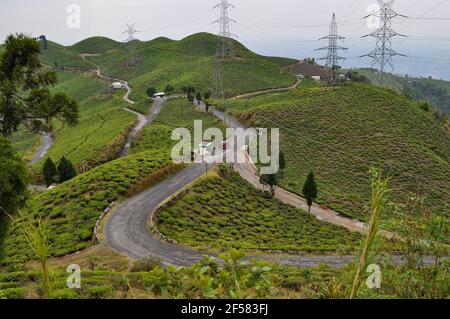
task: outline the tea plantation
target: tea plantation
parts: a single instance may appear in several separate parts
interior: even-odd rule
[[[281,134],[281,146],[286,156],[287,164],[284,186],[291,191],[300,194],[305,179],[310,170],[314,171],[319,187],[319,201],[351,217],[365,219],[365,207],[370,194],[368,169],[372,166],[382,165],[385,173],[390,175],[393,191],[390,200],[403,202],[410,192],[422,192],[426,197],[426,204],[436,213],[449,214],[448,207],[450,195],[450,133],[431,114],[420,109],[416,103],[399,95],[395,91],[359,84],[353,84],[338,88],[321,88],[299,89],[284,93],[269,94],[245,100],[233,100],[219,103],[219,108],[224,109],[239,118],[248,125],[254,125],[258,127],[279,127]],[[381,218],[389,219],[386,215]]]
[[[236,173],[222,167],[220,173],[221,177],[215,177],[200,181],[179,199],[160,211],[157,218],[157,223],[159,231],[169,238],[190,246],[206,250],[213,248],[220,251],[230,248],[235,248],[247,250],[268,250],[322,252],[345,252],[352,251],[359,243],[361,236],[334,225],[318,221],[315,217],[303,211],[274,200],[267,199],[262,192],[254,188]]]

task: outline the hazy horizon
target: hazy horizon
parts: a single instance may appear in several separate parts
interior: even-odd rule
[[[80,0],[76,1],[58,0],[1,0],[0,5],[0,19],[0,38],[2,42],[8,34],[20,32],[37,36],[44,34],[48,39],[64,45],[69,45],[94,36],[104,36],[119,41],[125,40],[126,35],[122,33],[126,28],[126,23],[136,23],[137,38],[144,41],[163,36],[177,40],[194,33],[203,32],[218,33],[218,25],[213,23],[220,13],[212,8],[218,0],[195,0],[190,2],[175,0],[131,0],[127,1],[109,0]],[[348,52],[341,55],[349,59],[343,63],[343,67],[371,67],[371,59],[359,57],[371,51],[375,45],[375,38],[359,38],[373,31],[362,18],[369,14],[368,7],[377,1],[369,0],[340,0],[338,5],[334,0],[319,0],[305,4],[298,0],[245,0],[247,1],[230,0],[235,6],[230,15],[237,23],[232,26],[232,32],[238,35],[237,39],[250,49],[260,54],[296,58],[312,57],[319,58],[326,53],[313,51],[327,43],[316,40],[327,34],[331,17],[334,11],[338,20],[339,34],[348,38],[340,44],[349,48]],[[394,7],[395,11],[416,19],[395,18],[393,25],[395,31],[412,37],[393,39],[393,49],[409,57],[395,57],[395,73],[428,76],[450,80],[450,20],[435,20],[434,18],[448,18],[450,14],[450,1],[436,0],[428,1],[406,0],[396,0]],[[66,11],[71,3],[80,7],[80,28],[69,28],[66,20],[73,12]]]

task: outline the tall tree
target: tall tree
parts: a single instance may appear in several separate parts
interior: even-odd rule
[[[29,175],[26,166],[15,153],[9,141],[1,136],[0,137],[0,215],[5,213],[12,214],[18,211],[25,203],[28,194],[27,187],[29,180]]]
[[[200,103],[202,100],[202,95],[200,91],[197,91],[196,95],[196,99],[199,106],[200,104]]]
[[[281,181],[284,181],[284,171],[286,167],[286,161],[284,153],[282,150],[280,150],[279,155],[279,174],[281,178]]]
[[[171,93],[174,91],[174,87],[172,85],[168,84],[169,85],[166,85],[165,89],[165,93],[166,93],[170,94]]]
[[[264,175],[261,175],[260,180],[260,182],[264,185],[268,185],[270,188],[270,196],[273,198],[275,194],[275,190],[278,182],[277,175],[275,174],[268,174]]]
[[[153,98],[154,96],[157,92],[156,88],[152,87],[149,87],[146,91],[147,94],[149,98]]]
[[[314,202],[317,198],[318,194],[317,185],[315,181],[313,172],[310,172],[305,182],[303,189],[303,194],[307,202],[309,208],[309,212],[311,211],[311,207]]]
[[[78,121],[78,103],[63,93],[51,94],[50,89],[57,81],[56,73],[43,67],[39,61],[40,47],[39,43],[34,39],[22,34],[8,36],[4,44],[5,49],[0,58],[0,131],[3,136],[10,136],[21,124],[34,132],[47,131],[51,129],[52,119],[57,118],[69,126],[75,126]]]
[[[281,150],[280,149],[279,156],[279,169],[283,171],[284,169],[285,171],[286,165],[286,161],[284,152]]]
[[[58,166],[59,178],[59,182],[62,183],[71,179],[76,176],[76,172],[70,160],[68,160],[63,156],[60,160]]]
[[[56,166],[52,160],[51,158],[47,158],[46,162],[44,163],[43,170],[44,179],[46,183],[47,187],[57,182],[58,180],[58,172]]]

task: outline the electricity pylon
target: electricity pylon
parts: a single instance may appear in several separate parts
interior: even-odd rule
[[[367,37],[371,36],[376,38],[376,45],[375,49],[366,55],[361,56],[363,57],[367,56],[372,58],[372,68],[377,67],[377,73],[380,77],[381,85],[384,85],[385,75],[387,65],[391,68],[392,73],[394,70],[393,57],[398,55],[401,56],[406,56],[399,53],[392,49],[392,39],[397,36],[403,36],[392,29],[392,20],[397,17],[407,17],[396,12],[391,8],[394,3],[394,0],[382,1],[384,0],[378,0],[378,2],[380,9],[376,12],[364,18],[372,16],[376,18],[379,24],[377,30],[370,34],[364,36],[362,37]]]
[[[133,67],[139,63],[138,59],[136,57],[136,52],[135,43],[136,39],[135,35],[138,31],[134,28],[135,24],[130,25],[126,23],[127,27],[127,31],[126,29],[122,34],[126,34],[129,36],[123,41],[126,43],[129,53],[128,61],[127,59],[125,62],[125,66],[129,66]]]
[[[220,8],[220,18],[213,22],[215,23],[219,23],[219,37],[216,54],[215,61],[215,91],[214,93],[216,98],[225,98],[224,88],[223,83],[223,63],[225,59],[234,55],[234,52],[232,44],[231,39],[235,35],[231,33],[230,28],[231,24],[237,22],[229,17],[229,9],[235,7],[227,1],[229,0],[221,0],[214,8]]]
[[[319,59],[320,60],[326,60],[326,66],[332,73],[332,81],[336,81],[337,70],[339,69],[339,60],[345,60],[346,58],[339,56],[338,53],[339,50],[349,50],[346,48],[338,45],[338,40],[342,40],[346,39],[338,34],[338,30],[335,13],[333,13],[332,19],[329,30],[329,34],[318,40],[328,40],[329,42],[328,46],[317,49],[316,51],[320,50],[324,50],[328,51],[327,56]]]

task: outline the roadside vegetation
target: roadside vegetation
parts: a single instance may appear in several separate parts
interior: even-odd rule
[[[284,204],[275,199],[268,199],[264,193],[254,188],[236,173],[222,166],[219,172],[219,176],[200,181],[179,198],[158,212],[156,220],[158,230],[167,237],[173,239],[182,244],[206,250],[212,248],[221,251],[231,248],[266,251],[271,250],[290,251],[347,253],[353,250],[358,244],[361,237],[358,233],[352,233],[343,228],[319,221],[313,216],[303,211]]]

